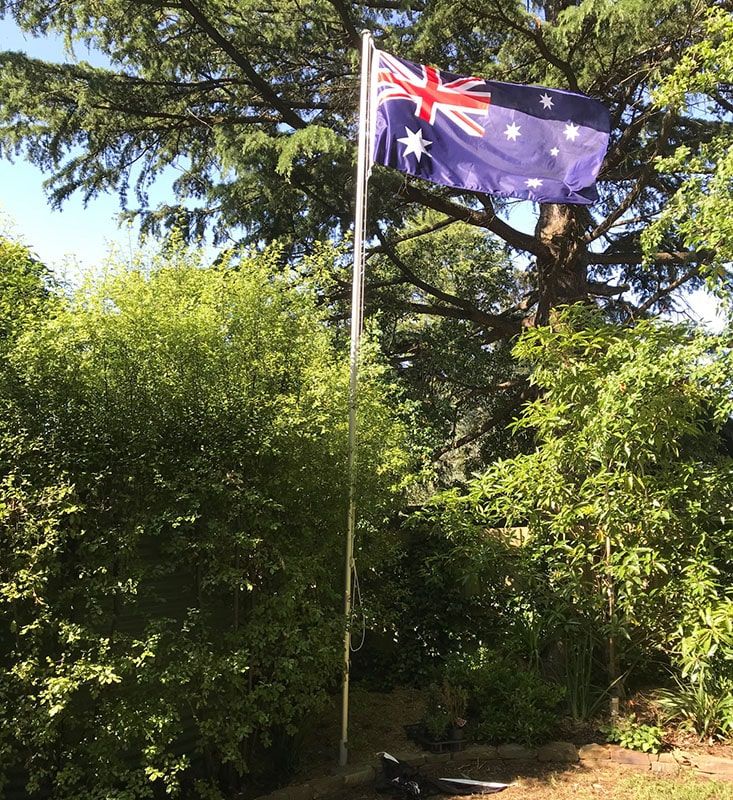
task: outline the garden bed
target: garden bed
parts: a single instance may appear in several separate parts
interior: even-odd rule
[[[733,779],[733,748],[729,745],[700,743],[682,734],[669,735],[666,740],[679,750],[658,757],[601,744],[603,737],[592,723],[577,724],[566,719],[558,730],[558,739],[565,739],[565,749],[579,748],[580,763],[549,763],[538,760],[538,750],[511,746],[500,748],[489,757],[477,757],[478,749],[438,755],[452,760],[444,765],[430,763],[431,756],[410,739],[404,727],[420,719],[425,699],[419,690],[400,688],[388,693],[369,692],[357,687],[351,692],[350,769],[356,772],[360,767],[377,764],[376,753],[386,750],[421,765],[426,757],[429,762],[421,768],[426,774],[465,773],[478,779],[495,780],[515,784],[502,796],[509,800],[561,800],[565,798],[618,800],[658,800],[672,793],[676,800],[733,800],[733,780],[722,782],[709,780],[715,771],[712,766],[717,759],[728,758]],[[339,704],[337,698],[308,732],[299,770],[292,786],[334,774],[339,733]],[[341,800],[369,800],[380,796],[373,791],[373,780],[362,768],[363,785],[356,785],[333,796]],[[695,767],[701,766],[708,776],[697,774]]]

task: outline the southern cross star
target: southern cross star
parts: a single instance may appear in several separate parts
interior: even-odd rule
[[[571,122],[571,123],[566,124],[564,132],[567,139],[571,141],[575,141],[579,133],[579,126],[575,125]]]
[[[552,157],[557,157],[559,154],[559,148],[555,147],[553,147],[549,152]]]
[[[543,107],[547,110],[551,109],[554,104],[549,94],[545,93],[540,96],[540,102]]]
[[[432,159],[431,155],[427,150],[427,146],[433,143],[422,138],[422,130],[413,131],[405,127],[406,136],[396,140],[405,145],[405,149],[402,154],[405,159],[411,154],[414,154],[418,163],[419,163],[423,154]]]
[[[510,126],[508,124],[504,133],[508,140],[516,141],[517,137],[521,136],[520,129],[521,126],[517,126],[513,121]]]
[[[531,178],[526,181],[527,188],[538,188],[542,186],[543,182],[541,179]]]

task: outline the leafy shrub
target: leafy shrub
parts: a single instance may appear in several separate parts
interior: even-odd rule
[[[24,318],[40,313],[54,301],[49,289],[52,283],[49,273],[43,265],[37,261],[23,245],[0,235],[0,347],[22,328]]]
[[[521,583],[516,549],[490,537],[477,527],[443,525],[412,515],[387,543],[377,568],[363,578],[370,628],[367,644],[354,668],[359,677],[375,682],[383,690],[387,680],[423,686],[442,681],[446,660],[457,653],[473,653],[485,640],[502,638],[521,625],[516,585],[507,585],[507,574],[512,574]]]
[[[618,744],[628,749],[651,753],[659,753],[662,746],[664,733],[663,729],[657,726],[641,723],[636,720],[634,715],[620,719],[606,727],[604,731],[608,742]]]
[[[721,677],[716,679],[700,679],[692,681],[677,679],[675,688],[658,691],[657,701],[667,721],[679,723],[688,730],[697,734],[701,740],[708,739],[733,737],[733,679]]]
[[[521,526],[527,530],[519,559],[525,565],[515,602],[534,617],[535,651],[539,659],[550,642],[563,644],[558,672],[564,671],[576,714],[590,713],[598,696],[616,690],[622,678],[634,677],[634,672],[659,659],[684,671],[709,657],[720,659],[722,637],[732,618],[725,610],[731,604],[730,587],[733,585],[733,529],[729,513],[733,501],[733,457],[724,436],[732,409],[733,356],[726,336],[713,336],[681,326],[642,321],[630,329],[607,324],[597,312],[578,306],[557,313],[552,325],[524,332],[513,352],[530,371],[538,397],[526,406],[517,426],[532,431],[538,443],[535,452],[496,462],[464,490],[444,493],[435,500],[433,515],[436,527],[449,531],[472,528],[478,532],[505,526]],[[728,622],[712,629],[702,621],[710,608],[728,616]],[[598,692],[598,659],[605,658],[603,681]]]
[[[733,736],[733,679],[730,674],[733,663],[733,598],[717,596],[715,581],[705,580],[703,575],[695,587],[696,592],[685,600],[686,613],[673,637],[675,662],[680,674],[675,675],[673,688],[658,692],[657,699],[669,722],[676,722],[698,735],[700,739],[728,738]],[[701,600],[706,601],[702,607]]]
[[[335,347],[310,292],[291,286],[277,251],[244,259],[235,268],[203,269],[192,252],[172,250],[132,270],[115,272],[42,315],[28,317],[4,350],[0,390],[0,772],[25,773],[27,792],[57,798],[142,798],[166,795],[207,796],[237,791],[256,751],[263,760],[273,739],[295,735],[302,720],[321,704],[340,674],[342,541],[345,522],[348,359]],[[406,463],[405,438],[383,369],[366,358],[361,392],[361,525],[378,552],[381,522]]]
[[[468,715],[472,722],[473,733],[475,740],[493,744],[512,742],[534,744],[549,739],[559,720],[560,708],[565,692],[562,687],[544,679],[535,671],[508,655],[481,648],[474,657],[454,662],[449,668],[450,681],[465,688],[468,698]]]

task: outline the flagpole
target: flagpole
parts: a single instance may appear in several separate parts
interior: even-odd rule
[[[354,542],[356,521],[357,447],[357,399],[359,356],[363,317],[364,237],[366,216],[368,175],[371,158],[368,132],[370,116],[370,84],[372,43],[370,31],[364,30],[362,34],[359,119],[355,208],[351,322],[349,404],[348,474],[348,511],[345,556],[344,600],[344,620],[345,624],[343,666],[341,733],[339,749],[339,764],[344,767],[348,761],[349,676],[350,670],[352,591],[352,575],[354,567]]]

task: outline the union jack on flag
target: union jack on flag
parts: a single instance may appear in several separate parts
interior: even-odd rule
[[[452,74],[431,66],[418,65],[375,49],[372,76],[374,119],[372,160],[435,183],[461,189],[546,202],[589,204],[598,198],[594,184],[608,147],[610,124],[608,110],[596,100],[581,94],[558,89],[499,82]]]
[[[473,120],[470,115],[486,116],[492,95],[484,88],[474,92],[474,86],[484,86],[485,82],[481,79],[472,77],[462,77],[447,82],[443,81],[439,69],[429,66],[420,66],[423,75],[418,76],[400,60],[386,53],[380,53],[376,87],[378,105],[397,99],[406,99],[416,104],[415,115],[433,126],[439,111],[469,136],[483,136],[485,132],[483,127]]]

